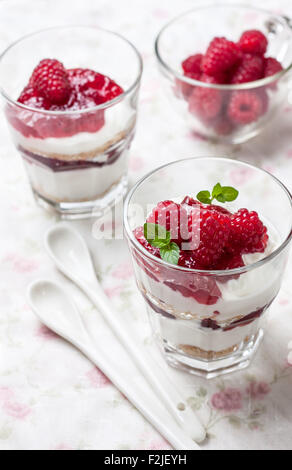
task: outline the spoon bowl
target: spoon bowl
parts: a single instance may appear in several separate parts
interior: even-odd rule
[[[65,223],[60,223],[48,230],[45,239],[45,246],[50,255],[54,260],[60,270],[70,277],[77,273],[79,277],[90,282],[96,282],[96,275],[88,249],[84,240],[77,231]]]
[[[57,284],[53,282],[45,280],[38,280],[30,285],[28,292],[28,296],[29,302],[34,312],[39,317],[40,321],[63,337],[72,342],[72,338],[80,343],[89,339],[89,337],[86,331],[78,310],[75,305],[65,293],[63,289]]]

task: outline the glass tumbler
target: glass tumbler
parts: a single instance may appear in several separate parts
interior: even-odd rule
[[[212,140],[219,141],[229,144],[236,144],[246,141],[260,133],[282,107],[283,103],[287,100],[289,72],[292,64],[292,36],[291,21],[286,17],[250,6],[225,4],[215,4],[196,8],[177,17],[164,26],[158,34],[155,44],[155,51],[159,68],[165,80],[167,97],[173,108],[177,113],[178,122],[185,126],[186,130]],[[215,84],[208,81],[204,82],[183,75],[182,62],[188,57],[194,54],[200,53],[204,54],[211,40],[215,37],[225,37],[230,40],[236,42],[244,31],[254,29],[262,31],[268,39],[268,47],[266,55],[276,59],[283,65],[283,70],[274,75],[247,83],[233,84]]]
[[[80,218],[101,213],[124,195],[127,187],[127,156],[135,130],[138,94],[142,69],[142,61],[140,55],[133,45],[120,35],[96,27],[78,26],[66,26],[46,29],[23,37],[6,49],[0,58],[0,82],[2,94],[4,98],[4,110],[14,143],[23,159],[35,198],[43,206],[52,208],[64,218]],[[16,101],[36,65],[44,58],[59,59],[67,69],[76,68],[90,69],[108,76],[123,88],[123,93],[111,100],[91,108],[56,111],[31,108]]]
[[[145,301],[154,335],[168,364],[208,378],[247,367],[250,362],[263,337],[265,313],[279,291],[287,257],[292,227],[292,216],[291,195],[281,182],[266,171],[245,163],[223,158],[202,157],[179,160],[161,167],[150,173],[137,183],[127,196],[124,212],[124,226],[134,266],[137,285]],[[248,264],[242,267],[228,270],[197,270],[170,264],[152,255],[137,241],[133,233],[134,229],[143,225],[152,208],[160,201],[169,200],[181,202],[185,195],[194,196],[200,190],[213,187],[218,181],[227,186],[235,186],[239,191],[239,197],[233,202],[227,204],[227,209],[234,213],[241,207],[257,211],[261,219],[267,227],[270,241],[264,253],[250,253]]]

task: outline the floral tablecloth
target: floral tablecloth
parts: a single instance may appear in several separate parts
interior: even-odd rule
[[[3,115],[0,124],[0,367],[0,449],[170,449],[169,445],[119,392],[106,377],[73,347],[38,322],[27,304],[25,292],[29,282],[41,276],[56,279],[72,290],[76,289],[57,272],[45,253],[42,240],[45,230],[57,221],[57,217],[42,211],[34,203],[21,161],[10,140]],[[0,5],[0,49],[24,33],[50,25],[79,22],[98,25],[124,34],[136,45],[143,55],[145,69],[141,89],[137,132],[131,150],[129,163],[131,184],[154,167],[179,158],[191,156],[222,155],[251,162],[268,170],[277,176],[291,189],[292,185],[292,144],[291,133],[292,103],[287,102],[281,114],[260,136],[245,144],[231,147],[212,144],[187,133],[178,121],[165,99],[163,87],[153,55],[153,40],[161,25],[175,15],[196,5],[194,0],[169,1],[143,0],[92,0],[74,1],[37,0],[33,9],[28,1],[1,0]],[[255,360],[247,370],[209,382],[193,377],[184,375],[186,398],[198,412],[207,430],[208,437],[201,449],[292,449],[292,443],[292,265],[290,260],[281,290],[268,315],[267,333]],[[145,307],[135,286],[129,254],[124,240],[95,240],[94,235],[94,220],[73,223],[85,236],[90,246],[103,287],[115,307],[128,322],[145,321]],[[258,6],[292,16],[291,1],[257,1]],[[79,297],[84,311],[93,312],[93,306],[84,298]],[[174,371],[174,379],[182,374]]]

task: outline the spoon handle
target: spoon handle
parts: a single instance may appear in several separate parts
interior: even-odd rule
[[[180,395],[169,380],[166,375],[162,376],[160,372],[159,379],[153,371],[155,365],[152,366],[145,361],[144,354],[135,342],[130,337],[123,324],[114,313],[103,290],[99,284],[95,282],[94,287],[87,286],[89,285],[82,280],[78,279],[78,284],[95,305],[111,327],[122,344],[154,390],[163,401],[165,405],[176,421],[196,442],[202,442],[205,437],[205,431],[196,414],[188,404],[182,400]]]
[[[67,337],[66,339],[70,341],[75,346],[102,371],[109,379],[129,400],[145,417],[165,438],[176,450],[200,450],[199,446],[192,440],[186,432],[174,423],[171,426],[169,422],[165,423],[161,418],[151,411],[151,409],[143,399],[140,393],[134,388],[136,387],[129,386],[129,382],[119,373],[117,367],[109,363],[108,359],[103,357],[103,354],[99,351],[95,350],[94,346],[89,345],[75,341]]]

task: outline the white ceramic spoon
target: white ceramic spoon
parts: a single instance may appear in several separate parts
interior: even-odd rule
[[[187,403],[183,401],[179,392],[175,389],[175,385],[169,381],[168,377],[159,370],[159,374],[155,373],[155,364],[151,365],[145,361],[145,356],[142,347],[135,342],[128,333],[124,325],[119,319],[119,315],[115,313],[97,279],[87,245],[81,235],[74,229],[66,223],[59,223],[48,230],[45,239],[45,246],[48,253],[55,263],[59,270],[81,288],[101,313],[124,347],[129,352],[130,356],[157,395],[163,402],[174,418],[189,435],[193,439],[197,442],[202,442],[206,436],[205,431],[195,412]]]
[[[105,374],[112,382],[154,426],[168,441],[176,450],[195,450],[199,449],[198,445],[192,440],[186,432],[171,419],[166,420],[160,417],[161,407],[160,402],[158,407],[154,397],[150,400],[151,408],[143,398],[143,394],[127,381],[119,370],[119,366],[114,366],[103,354],[98,345],[94,345],[85,328],[78,310],[74,303],[73,303],[58,284],[44,280],[39,280],[30,285],[28,291],[28,300],[31,307],[40,320],[51,329],[71,343],[75,346],[105,373]]]

